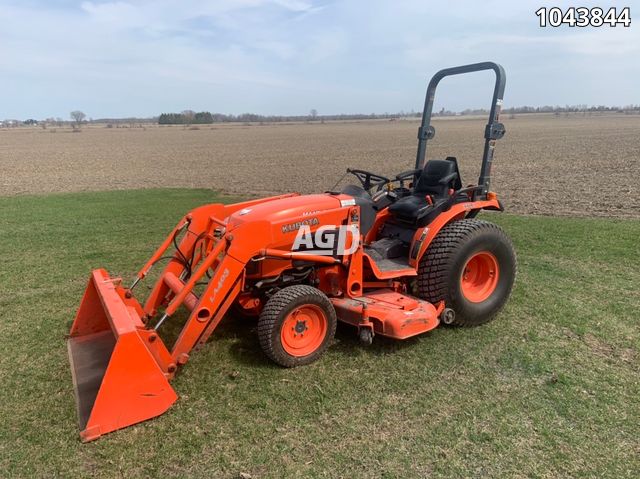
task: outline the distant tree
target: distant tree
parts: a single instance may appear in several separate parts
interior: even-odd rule
[[[310,112],[310,116],[312,120],[314,120],[316,119],[318,115],[318,111],[315,109],[311,109]]]
[[[75,123],[75,127],[79,129],[82,123],[85,119],[86,118],[86,114],[84,112],[77,110],[70,112],[70,116],[71,118]]]
[[[248,113],[244,113],[237,116],[235,120],[247,123],[252,122],[257,122],[261,120],[261,116],[256,114]]]
[[[195,116],[195,112],[191,110],[185,110],[181,112],[181,114],[184,120],[184,124],[187,126],[191,125],[193,123]]]
[[[183,124],[185,123],[185,119],[182,114],[174,113],[162,113],[158,119],[158,123],[162,125]]]
[[[194,114],[194,123],[199,124],[209,124],[213,123],[213,115],[209,112],[199,112]]]

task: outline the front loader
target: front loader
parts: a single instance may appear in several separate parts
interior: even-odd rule
[[[481,210],[504,210],[495,193],[490,190],[490,174],[495,142],[505,134],[499,116],[505,84],[505,72],[498,64],[488,62],[441,70],[429,82],[418,139],[415,167],[391,179],[365,170],[346,170],[361,183],[321,194],[303,195],[293,193],[228,205],[214,204],[202,206],[185,215],[139,272],[129,288],[102,269],[93,271],[69,335],[68,345],[82,441],[90,441],[102,435],[162,414],[178,399],[170,383],[180,367],[187,363],[194,348],[203,346],[228,311],[239,318],[256,317],[259,342],[267,357],[283,367],[303,366],[321,357],[335,334],[337,319],[352,325],[363,343],[370,344],[376,335],[404,339],[429,331],[441,323],[471,327],[492,320],[508,299],[515,277],[516,259],[510,240],[498,226],[475,218]],[[425,162],[427,143],[435,134],[431,119],[435,90],[442,77],[492,69],[496,78],[478,185],[463,186],[455,157]],[[133,296],[137,286],[159,262],[165,266],[143,303]],[[175,340],[170,345],[160,338],[160,330],[176,320],[179,310],[189,315]]]

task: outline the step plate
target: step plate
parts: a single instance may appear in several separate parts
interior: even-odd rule
[[[416,272],[415,268],[411,267],[408,262],[408,258],[398,258],[388,259],[382,258],[378,252],[371,248],[365,247],[364,256],[368,261],[371,268],[377,279],[388,279],[407,276],[416,276]]]

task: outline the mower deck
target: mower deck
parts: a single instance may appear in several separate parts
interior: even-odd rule
[[[363,296],[356,298],[331,298],[338,317],[342,321],[358,327],[373,327],[374,333],[397,339],[405,339],[428,331],[438,326],[439,322],[438,317],[443,309],[443,305],[435,306],[429,302],[395,292],[390,289],[380,289],[367,293]]]

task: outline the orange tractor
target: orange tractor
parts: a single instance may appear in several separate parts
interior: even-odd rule
[[[404,339],[435,329],[441,323],[468,326],[489,322],[504,305],[514,284],[516,261],[511,241],[498,226],[475,218],[481,210],[504,210],[495,193],[489,191],[491,166],[495,143],[505,132],[499,118],[506,76],[501,66],[488,62],[441,70],[429,82],[421,124],[415,168],[390,179],[365,170],[346,170],[361,183],[321,194],[303,195],[295,193],[231,204],[211,204],[198,207],[184,216],[137,275],[129,288],[102,269],[93,270],[70,333],[68,344],[82,440],[87,442],[107,433],[162,414],[178,399],[170,383],[180,367],[187,363],[193,350],[206,342],[231,307],[236,316],[256,316],[259,342],[267,357],[283,367],[302,366],[318,359],[332,342],[338,320],[354,325],[362,342],[370,344],[376,335]],[[493,69],[496,79],[478,185],[463,187],[455,157],[425,162],[427,142],[436,133],[430,122],[435,90],[442,77]],[[161,259],[165,266],[143,304],[134,298],[134,289]],[[186,318],[173,344],[165,344],[159,331],[179,319],[181,311]]]

